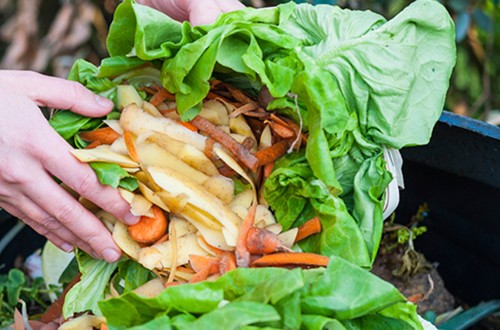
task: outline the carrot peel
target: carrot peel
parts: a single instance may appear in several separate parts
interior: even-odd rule
[[[240,227],[235,253],[236,259],[236,263],[238,267],[249,267],[250,263],[250,253],[247,246],[247,238],[249,230],[253,226],[256,213],[257,205],[256,199],[253,203],[247,213],[246,217]]]
[[[321,232],[322,229],[321,224],[319,217],[316,216],[306,222],[301,226],[298,229],[297,235],[295,241],[296,242],[306,238],[314,234]]]
[[[298,252],[285,252],[281,253],[268,254],[254,261],[252,264],[253,267],[288,267],[292,266],[297,267],[302,267],[306,268],[311,267],[325,267],[328,265],[329,259],[328,257],[321,255],[312,253]]]
[[[89,142],[94,142],[98,141],[101,144],[111,144],[121,136],[110,127],[102,127],[104,128],[99,128],[92,131],[80,132],[79,135],[82,140]]]
[[[280,248],[282,244],[277,235],[272,232],[268,230],[256,227],[252,227],[248,230],[247,237],[247,245],[248,251],[252,254],[268,254],[276,252]]]

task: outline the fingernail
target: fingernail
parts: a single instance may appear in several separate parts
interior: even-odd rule
[[[134,214],[129,213],[127,214],[126,214],[124,218],[124,222],[129,225],[131,225],[136,224],[139,220],[140,218],[137,216],[132,215]]]
[[[96,95],[95,96],[96,101],[100,106],[108,108],[113,106],[113,105],[112,101],[106,98]]]
[[[61,249],[66,252],[71,252],[73,250],[73,246],[67,243],[63,243],[61,246]]]
[[[103,251],[102,255],[105,260],[109,262],[113,262],[119,259],[121,254],[117,251],[113,249],[109,248]]]

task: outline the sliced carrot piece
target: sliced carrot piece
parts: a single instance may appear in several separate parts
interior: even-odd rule
[[[275,133],[279,136],[283,138],[292,138],[297,135],[296,134],[294,130],[288,127],[275,122],[270,122],[270,126]]]
[[[264,166],[264,174],[263,172],[264,178],[268,178],[270,175],[274,166],[275,162],[270,162],[272,163],[269,163],[265,165]]]
[[[94,141],[92,142],[85,147],[85,149],[92,149],[97,147],[103,144],[99,141]]]
[[[125,130],[123,134],[125,144],[127,148],[129,155],[133,161],[138,162],[138,156],[137,151],[135,145],[135,141],[134,143],[135,138],[131,132],[126,130]]]
[[[290,141],[287,139],[283,139],[266,148],[265,148],[254,153],[255,157],[259,160],[259,166],[265,165],[271,163],[275,161],[287,153],[287,151],[290,145]]]
[[[206,256],[194,255],[190,255],[189,258],[191,267],[195,272],[199,272],[208,267],[209,268],[211,273],[215,273],[218,272],[218,260],[216,257]]]
[[[328,257],[321,255],[312,253],[292,252],[285,252],[281,253],[268,254],[254,261],[252,264],[253,267],[287,267],[291,266],[304,267],[318,267],[327,266],[329,261]]]
[[[158,206],[154,205],[152,207],[153,213],[153,217],[149,217],[143,216],[140,218],[139,222],[135,224],[128,227],[129,233],[134,240],[140,243],[148,244],[154,242],[158,240],[164,235],[167,228],[167,220],[162,210]]]
[[[299,241],[314,234],[321,232],[322,228],[321,223],[319,217],[316,216],[306,222],[298,228],[297,236],[296,237],[295,242]]]
[[[248,230],[247,237],[247,245],[248,251],[252,254],[268,254],[276,252],[282,245],[280,240],[277,235],[272,232],[268,230],[256,227],[252,227]]]
[[[247,246],[247,238],[249,230],[253,227],[257,206],[256,200],[254,200],[248,211],[248,212],[244,220],[240,226],[237,241],[235,252],[236,259],[236,263],[238,267],[249,267],[250,263],[250,253]]]
[[[108,327],[106,323],[102,323],[100,329],[101,330],[108,330]]]
[[[219,259],[219,270],[220,274],[225,274],[225,273],[237,268],[235,254],[230,252],[226,252],[220,256]]]
[[[158,105],[167,100],[171,100],[175,99],[175,96],[171,93],[166,90],[166,89],[162,87],[158,87],[158,92],[156,92],[150,100],[150,103],[157,107]]]
[[[190,262],[193,268],[193,269],[197,270],[193,267],[193,263],[197,265],[195,266],[199,269],[193,277],[191,278],[190,283],[194,283],[206,280],[210,276],[219,273],[219,262],[217,258],[204,257],[191,255],[190,258]],[[195,257],[194,259],[198,259],[196,257],[205,258],[204,260],[199,259],[195,261],[193,261],[193,257]]]
[[[196,272],[193,269],[185,266],[178,266],[176,269],[177,271],[187,273],[193,274]]]
[[[102,127],[104,128],[99,128],[92,131],[80,132],[79,135],[82,140],[89,142],[93,142],[98,141],[102,144],[111,144],[117,139],[120,137],[120,134],[115,131],[110,127]]]

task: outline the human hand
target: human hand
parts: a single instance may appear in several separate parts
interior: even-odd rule
[[[221,13],[228,12],[244,8],[244,6],[239,0],[207,0],[203,1],[195,0],[138,0],[138,3],[150,6],[163,12],[174,19],[181,21],[189,20],[194,25],[212,24]]]
[[[128,224],[139,220],[130,213],[130,206],[114,188],[101,185],[92,169],[86,164],[80,163],[71,153],[72,147],[54,131],[43,116],[38,106],[45,106],[66,109],[86,116],[99,117],[104,115],[112,109],[112,102],[104,98],[95,95],[78,83],[26,71],[0,71],[0,144],[0,206],[13,215],[19,218],[40,234],[45,236],[62,250],[71,251],[75,245],[97,258],[103,258],[110,262],[118,259],[121,253],[106,228],[91,212],[86,209],[55,181],[52,176],[56,177],[76,192]]]

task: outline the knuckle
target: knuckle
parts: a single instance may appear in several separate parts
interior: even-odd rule
[[[77,103],[80,98],[81,98],[82,94],[86,93],[86,89],[85,88],[81,83],[73,81],[67,81],[67,86],[68,92],[70,96],[74,101],[73,103]]]
[[[50,232],[54,232],[60,230],[62,226],[60,222],[59,222],[55,219],[49,216],[48,216],[39,220],[39,225],[44,228]]]
[[[85,239],[85,240],[81,245],[86,247],[89,251],[90,250],[94,252],[92,253],[94,257],[101,258],[101,254],[104,249],[107,245],[108,244],[106,239],[105,239],[103,234],[97,234],[95,235],[91,235]]]
[[[37,223],[30,224],[30,226],[39,234],[46,237],[51,233],[49,229]],[[27,223],[29,222],[25,219],[22,219],[23,222]]]
[[[25,184],[30,182],[30,174],[25,170],[22,167],[16,166],[12,163],[6,162],[3,168],[0,172],[0,180],[8,184]]]
[[[78,182],[76,187],[76,191],[81,195],[87,198],[91,197],[92,196],[98,192],[99,186],[96,178],[94,174],[92,173],[87,173],[79,176],[76,181]]]
[[[59,205],[54,213],[54,217],[61,222],[65,224],[68,224],[73,222],[80,218],[82,214],[81,215],[82,211],[78,207],[74,207],[73,203],[62,203],[64,204]]]
[[[129,212],[130,208],[127,203],[119,199],[114,199],[110,201],[109,202],[106,206],[107,211],[114,215],[120,219],[123,220],[124,216]]]

